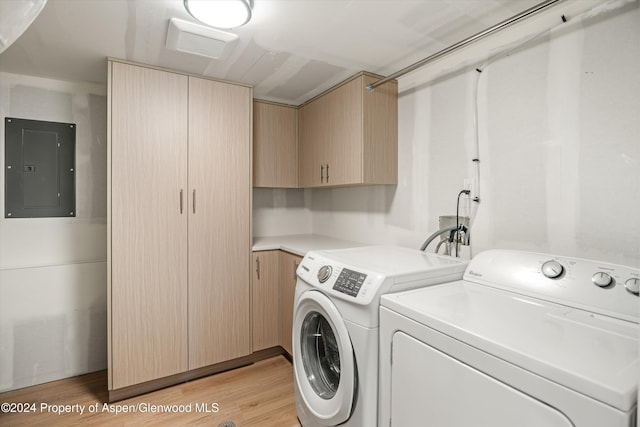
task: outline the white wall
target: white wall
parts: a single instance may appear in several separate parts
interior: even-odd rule
[[[76,218],[38,218],[32,219],[4,218],[4,172],[0,177],[0,343],[0,392],[106,368],[106,88],[102,86],[65,82],[0,73],[0,112],[4,122],[4,117],[76,123]],[[4,130],[0,136],[0,163],[4,165]]]
[[[639,266],[640,262],[640,82],[636,75],[640,65],[640,14],[637,1],[621,9],[584,21],[576,20],[507,56],[491,63],[480,76],[478,90],[481,173],[480,190],[481,203],[473,227],[473,251],[496,247],[535,250]],[[0,73],[0,113],[4,116],[76,123],[77,216],[73,218],[38,219],[4,219],[4,198],[0,197],[0,326],[0,392],[106,368],[106,87],[25,77]],[[254,235],[263,236],[313,232],[350,240],[416,247],[438,226],[438,216],[454,214],[457,195],[465,180],[473,177],[475,71],[469,68],[399,94],[399,185],[311,190],[254,189]],[[4,165],[4,131],[0,135],[0,163]],[[0,174],[0,193],[4,195],[4,174]]]
[[[637,72],[640,67],[640,14],[637,1],[619,9],[587,19],[575,19],[489,64],[478,78],[478,104],[481,171],[479,204],[472,231],[473,253],[490,248],[514,248],[588,258],[635,266],[640,266],[640,96],[640,82]],[[438,228],[438,216],[455,214],[456,198],[466,179],[473,178],[475,80],[478,74],[472,67],[401,93],[399,100],[399,186],[325,189],[313,190],[310,205],[313,232],[353,240],[418,247],[429,234]]]
[[[296,234],[308,234],[312,232],[312,219],[309,207],[311,194],[311,190],[295,189],[278,189],[257,188],[253,189],[253,236],[262,237]]]

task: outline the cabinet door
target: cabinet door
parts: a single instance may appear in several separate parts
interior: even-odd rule
[[[397,184],[398,146],[398,90],[396,81],[391,81],[377,87],[373,92],[364,90],[362,94],[363,116],[363,183],[370,184]],[[376,77],[365,75],[363,85],[377,81]]]
[[[253,102],[254,128],[253,148],[254,187],[296,188],[298,184],[298,139],[297,135],[298,129],[298,113],[296,108],[255,101]]]
[[[359,77],[337,88],[325,96],[330,114],[328,122],[330,131],[328,148],[329,154],[327,162],[329,166],[328,178],[324,183],[332,186],[362,183],[362,175],[363,144],[362,135],[362,91],[364,90],[362,78]]]
[[[300,108],[299,115],[299,145],[300,149],[299,166],[299,187],[336,186],[370,184],[397,184],[397,82],[393,81],[385,83],[372,92],[367,91],[366,84],[378,80],[373,75],[362,74],[333,89]]]
[[[109,253],[111,270],[110,317],[110,389],[116,389],[182,372],[187,370],[187,216],[181,201],[187,194],[187,77],[137,66],[113,62],[111,68],[110,215],[111,249]]]
[[[252,323],[253,351],[261,350],[279,345],[279,319],[278,315],[279,307],[279,251],[261,251],[253,253],[252,309],[253,319]]]
[[[280,344],[291,356],[292,352],[292,333],[294,304],[295,288],[297,279],[296,272],[298,266],[302,260],[302,257],[281,251],[280,254],[280,303],[279,307],[280,317],[279,321],[280,327]]]
[[[251,89],[243,86],[189,77],[189,321],[189,368],[193,369],[247,355],[251,351],[250,328],[250,284],[251,250],[250,219],[251,183]]]
[[[325,97],[321,97],[300,108],[299,113],[299,185],[302,187],[312,187],[325,185],[325,170],[329,160],[329,146],[331,127],[329,121],[330,113],[329,104]]]

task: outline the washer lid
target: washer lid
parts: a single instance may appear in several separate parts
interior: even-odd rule
[[[467,262],[456,258],[435,255],[412,249],[389,246],[372,246],[367,247],[320,251],[311,251],[307,253],[297,269],[298,277],[313,287],[319,289],[335,300],[344,300],[356,305],[371,307],[369,311],[357,310],[356,319],[348,313],[342,312],[348,319],[364,326],[377,327],[379,299],[381,294],[446,282],[462,278]]]
[[[624,411],[629,411],[636,404],[638,385],[638,324],[596,314],[464,281],[459,281],[448,284],[382,296],[382,305],[414,320],[479,349],[536,374]]]
[[[454,269],[458,269],[462,271],[466,268],[467,262],[457,258],[443,256],[414,249],[394,246],[368,246],[363,247],[318,251],[317,254],[329,262],[336,262],[352,268],[368,270],[386,277],[392,277],[397,280],[406,280],[415,276],[422,277],[426,275],[437,276],[443,272],[447,273]]]

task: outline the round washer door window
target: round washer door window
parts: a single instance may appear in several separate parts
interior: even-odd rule
[[[337,425],[349,419],[354,399],[356,373],[352,345],[344,321],[334,304],[324,295],[317,291],[308,291],[299,298],[294,315],[294,326],[293,347],[295,380],[301,396],[309,411],[320,420],[329,425]]]
[[[325,399],[330,399],[335,396],[340,382],[340,350],[334,332],[328,320],[321,313],[313,311],[307,314],[303,322],[301,333],[301,349],[304,369],[309,383],[318,396]]]

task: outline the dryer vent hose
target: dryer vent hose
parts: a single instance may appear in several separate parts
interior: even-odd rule
[[[449,233],[453,231],[457,230],[458,226],[454,225],[446,227],[445,227],[438,230],[428,237],[422,245],[420,249],[421,251],[425,251],[429,244],[439,236],[445,233]]]

